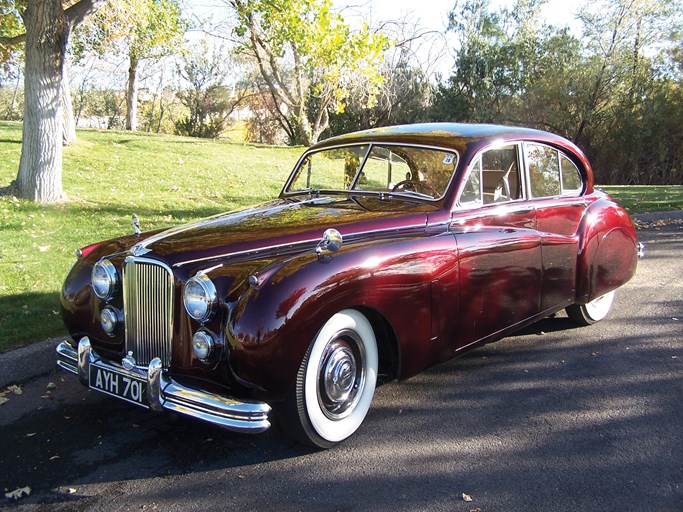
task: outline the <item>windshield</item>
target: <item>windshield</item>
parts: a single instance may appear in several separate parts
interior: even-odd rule
[[[300,162],[293,174],[285,193],[292,193],[318,191],[351,191],[355,190],[371,192],[405,194],[430,200],[439,199],[444,195],[454,172],[457,162],[457,154],[451,151],[417,146],[380,144],[364,144],[327,149],[307,154]]]

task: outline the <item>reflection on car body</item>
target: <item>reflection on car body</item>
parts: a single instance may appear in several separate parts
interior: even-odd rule
[[[445,123],[391,127],[344,135],[318,143],[303,154],[276,201],[153,233],[140,233],[83,247],[63,287],[62,312],[71,337],[58,346],[58,365],[78,375],[86,386],[159,411],[170,410],[240,432],[262,432],[274,417],[294,439],[319,447],[331,447],[352,435],[364,421],[378,382],[406,378],[565,308],[572,320],[586,325],[603,319],[611,307],[614,290],[633,277],[637,262],[637,240],[628,214],[608,196],[594,188],[592,168],[582,152],[566,139],[541,131],[510,127]]]

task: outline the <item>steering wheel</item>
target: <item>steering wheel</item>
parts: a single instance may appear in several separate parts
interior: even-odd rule
[[[416,188],[421,188],[428,192],[431,197],[436,198],[440,196],[440,193],[433,187],[425,182],[420,181],[416,180],[404,180],[399,182],[392,188],[392,192],[396,192],[398,188],[403,188],[406,190],[410,190],[405,188],[406,185],[413,187],[412,191],[417,192]]]

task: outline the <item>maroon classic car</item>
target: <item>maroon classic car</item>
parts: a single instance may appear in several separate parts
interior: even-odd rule
[[[331,447],[352,435],[365,419],[378,383],[407,377],[564,309],[571,319],[585,326],[606,317],[616,290],[634,275],[639,250],[632,222],[626,212],[607,195],[595,189],[591,166],[579,149],[561,137],[537,130],[489,125],[425,124],[376,129],[327,139],[304,152],[276,201],[161,231],[135,234],[83,247],[62,289],[63,317],[72,339],[58,345],[58,366],[77,375],[88,387],[155,411],[171,410],[238,432],[262,432],[274,418],[296,440],[319,447]]]

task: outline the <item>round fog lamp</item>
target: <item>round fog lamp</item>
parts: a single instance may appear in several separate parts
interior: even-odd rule
[[[107,260],[101,260],[93,266],[91,277],[91,282],[93,290],[96,296],[104,300],[110,299],[114,292],[118,279],[116,270],[113,264]]]
[[[212,336],[205,331],[199,331],[194,334],[192,342],[193,349],[196,356],[201,360],[205,360],[211,356],[213,351],[214,346],[214,342]]]
[[[107,307],[102,310],[100,314],[100,318],[101,326],[103,330],[106,334],[110,336],[114,336],[116,329],[118,321],[118,316],[115,311],[111,308]]]

